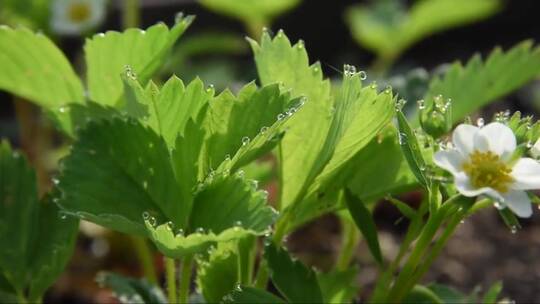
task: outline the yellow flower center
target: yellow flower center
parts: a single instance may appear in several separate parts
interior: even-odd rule
[[[90,17],[91,11],[90,6],[86,3],[72,3],[69,8],[68,15],[71,21],[75,23],[80,23],[85,21]]]
[[[498,155],[490,151],[482,152],[476,150],[469,155],[469,161],[462,165],[463,169],[470,179],[472,185],[476,188],[489,187],[499,192],[504,193],[509,190],[509,184],[511,184],[513,180],[510,174],[512,169],[505,164]]]

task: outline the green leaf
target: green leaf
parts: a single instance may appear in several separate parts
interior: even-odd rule
[[[81,83],[66,57],[54,43],[44,35],[34,33],[24,28],[14,29],[4,26],[0,26],[0,65],[2,69],[0,76],[0,88],[9,92],[27,99],[50,111],[57,112],[65,105],[69,103],[83,102],[83,88]]]
[[[169,225],[165,224],[154,227],[147,220],[146,225],[151,238],[162,253],[170,257],[177,258],[203,251],[217,242],[236,240],[249,235],[261,235],[267,232],[269,227],[275,219],[275,211],[266,204],[266,196],[264,192],[258,191],[253,187],[253,181],[247,181],[240,173],[233,176],[222,174],[212,174],[199,188],[195,197],[186,235],[173,231]],[[216,210],[221,210],[217,214]]]
[[[317,275],[319,284],[321,288],[324,303],[351,303],[358,293],[359,289],[360,289],[357,280],[358,268],[354,267],[343,271],[339,271],[335,270],[328,273],[318,273]]]
[[[417,213],[417,212],[406,203],[399,200],[390,196],[387,196],[386,199],[392,203],[403,215],[409,219],[412,219],[416,217]]]
[[[251,23],[259,25],[266,25],[274,18],[292,9],[299,4],[302,0],[246,0],[242,1],[232,0],[199,0],[200,3],[207,8],[218,13],[238,19],[246,23]]]
[[[289,302],[296,303],[322,303],[323,299],[321,289],[317,280],[316,273],[311,269],[303,265],[300,261],[294,260],[291,257],[283,248],[278,248],[274,243],[270,243],[265,246],[265,251],[264,255],[269,267],[272,281],[276,287]]]
[[[454,63],[445,73],[442,77],[434,78],[424,99],[432,102],[435,96],[440,95],[452,99],[453,122],[459,121],[474,111],[522,86],[537,77],[540,72],[540,48],[534,47],[532,41],[525,41],[505,52],[497,47],[484,62],[479,55],[472,57],[465,66],[458,62]]]
[[[223,297],[234,290],[239,281],[237,266],[238,264],[238,254],[236,244],[235,242],[229,242],[227,243],[219,243],[216,249],[209,250],[209,257],[206,259],[202,259],[198,260],[197,280],[197,284],[203,295],[205,300],[209,303],[217,303],[221,301]]]
[[[96,276],[96,280],[100,285],[102,287],[107,287],[112,289],[114,296],[122,303],[160,303],[164,304],[167,303],[167,299],[160,288],[151,284],[144,279],[138,279],[126,277],[122,275],[109,272],[101,272]]]
[[[74,251],[79,225],[78,219],[60,214],[59,209],[52,201],[52,197],[49,195],[39,203],[39,220],[37,224],[37,230],[34,232],[32,254],[31,260],[28,263],[31,276],[29,286],[29,298],[32,302],[40,298],[45,292],[56,280],[63,272]]]
[[[158,134],[164,138],[169,147],[173,147],[178,134],[184,134],[184,130],[189,119],[196,120],[203,111],[208,102],[213,97],[214,91],[212,88],[205,89],[201,80],[197,78],[186,86],[178,77],[172,76],[160,89],[151,82],[144,90],[140,85],[137,79],[127,77],[123,77],[126,100],[125,108],[128,115],[138,119],[142,123],[149,126]]]
[[[288,181],[282,185],[281,204],[282,209],[295,201],[306,184],[311,169],[314,165],[327,135],[331,120],[332,99],[330,93],[330,84],[328,80],[324,80],[320,64],[316,63],[310,66],[308,56],[302,41],[293,46],[281,30],[272,40],[268,33],[264,33],[259,44],[253,40],[249,40],[254,54],[260,81],[264,85],[275,83],[281,83],[283,89],[291,91],[293,97],[306,96],[306,102],[301,111],[290,120],[290,128],[281,143],[280,153],[285,156],[281,161],[282,180]]]
[[[47,198],[42,202],[38,202],[35,172],[31,169],[25,159],[17,152],[12,151],[7,142],[1,142],[0,147],[0,245],[3,249],[0,254],[0,273],[3,273],[2,280],[6,280],[5,284],[0,285],[9,285],[7,292],[13,287],[19,295],[24,295],[31,301],[35,301],[41,297],[47,288],[51,286],[63,270],[72,253],[78,228],[78,221],[74,219],[61,219],[58,213],[58,208]]]
[[[482,300],[482,303],[487,304],[496,303],[499,296],[502,290],[503,286],[502,281],[497,281],[499,282],[494,283],[491,287],[485,294]]]
[[[487,18],[497,12],[501,6],[500,0],[424,0],[415,2],[407,12],[398,1],[378,1],[371,5],[356,5],[349,8],[345,16],[353,36],[359,44],[374,51],[381,57],[394,58],[415,43],[437,32]]]
[[[415,285],[408,295],[403,299],[403,303],[411,303],[418,304],[422,303],[437,304],[444,304],[443,300],[438,297],[433,291],[428,288],[424,286],[419,285]]]
[[[419,182],[425,187],[430,187],[430,183],[425,174],[426,164],[424,159],[416,136],[406,119],[402,111],[399,109],[396,113],[398,124],[398,137],[400,146],[403,154],[411,170]]]
[[[98,34],[87,40],[84,47],[86,58],[89,95],[91,100],[104,105],[117,105],[122,93],[122,82],[120,76],[128,66],[144,86],[162,64],[176,40],[180,37],[191,23],[194,17],[189,15],[183,18],[179,15],[174,26],[170,30],[165,24],[158,24],[150,27],[145,31],[137,29],[129,29],[121,33],[113,31],[102,34]]]
[[[264,290],[258,289],[251,287],[241,287],[235,290],[230,294],[226,296],[223,300],[224,303],[252,304],[262,304],[277,303],[275,304],[286,303],[282,299]]]
[[[237,97],[227,90],[214,98],[209,107],[205,122],[205,129],[209,135],[206,141],[206,150],[208,154],[208,168],[216,168],[225,160],[230,158],[231,162],[225,162],[226,167],[219,170],[229,170],[233,172],[240,167],[250,162],[270,150],[278,143],[282,136],[283,128],[286,122],[302,112],[304,108],[300,109],[301,103],[298,99],[291,100],[289,93],[281,94],[278,85],[269,85],[257,90],[256,84],[250,83],[239,92]]]
[[[470,303],[470,299],[468,299],[465,295],[451,287],[439,284],[432,283],[427,286],[430,290],[440,298],[443,303],[453,304],[453,303],[457,304],[461,303],[465,304],[466,303]],[[490,302],[493,303],[495,302]]]
[[[29,268],[28,264],[32,251],[33,232],[39,218],[36,179],[35,173],[29,166],[25,159],[17,152],[12,151],[7,142],[3,141],[0,145],[0,244],[3,249],[0,253],[0,268],[8,281],[20,293],[25,287]]]
[[[78,134],[78,140],[74,143],[71,154],[62,161],[63,167],[58,186],[62,193],[59,203],[65,212],[120,232],[146,235],[142,213],[147,212],[160,220],[172,221],[177,227],[186,227],[191,202],[181,200],[185,195],[179,187],[171,165],[169,153],[165,141],[151,130],[130,119],[125,120],[114,119],[109,121],[92,122]]]
[[[349,190],[364,201],[374,201],[384,197],[388,194],[398,194],[416,187],[418,183],[402,153],[398,140],[397,130],[393,126],[388,128],[386,132],[379,137],[374,139],[363,150],[359,152],[351,162],[351,170],[354,174],[347,183]]]
[[[370,211],[365,205],[365,203],[360,200],[356,197],[348,190],[346,190],[344,196],[345,201],[348,209],[357,226],[360,230],[366,240],[371,253],[377,262],[382,265],[383,261],[377,233],[377,229],[374,220]]]

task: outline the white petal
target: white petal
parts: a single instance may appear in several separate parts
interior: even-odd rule
[[[498,122],[493,122],[480,129],[476,134],[474,140],[476,149],[483,151],[489,150],[499,155],[503,159],[509,159],[516,147],[516,139],[512,130],[507,126]]]
[[[462,170],[463,156],[456,150],[437,151],[434,155],[434,163],[438,166],[448,171],[454,175],[458,174]]]
[[[492,193],[493,191],[494,190],[488,187],[478,188],[474,188],[470,183],[470,179],[465,173],[461,172],[456,175],[454,175],[454,183],[458,191],[459,192],[463,195],[469,197],[473,197],[478,196],[483,194],[488,195]]]
[[[467,124],[459,124],[455,129],[453,133],[452,140],[453,144],[459,151],[465,157],[469,155],[474,149],[474,139],[475,135],[479,130],[479,128],[475,126]]]
[[[504,200],[504,204],[513,212],[520,217],[530,217],[532,214],[532,208],[530,200],[526,192],[524,191],[510,191],[503,195]]]
[[[511,175],[514,180],[514,182],[511,187],[512,189],[519,190],[529,190],[540,189],[540,163],[534,159],[528,158],[522,158],[513,166],[512,170]]]

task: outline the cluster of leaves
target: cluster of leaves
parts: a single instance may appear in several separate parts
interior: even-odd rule
[[[318,63],[310,63],[303,41],[292,44],[282,30],[272,37],[265,31],[259,41],[250,40],[261,85],[249,83],[235,94],[228,90],[216,94],[213,88],[196,79],[187,84],[174,75],[162,84],[151,80],[163,63],[173,45],[191,23],[192,17],[179,17],[172,29],[160,23],[144,31],[136,29],[98,34],[87,40],[84,48],[87,67],[85,87],[63,54],[47,37],[22,29],[0,28],[0,65],[8,72],[0,73],[0,88],[28,99],[42,107],[65,135],[73,140],[70,153],[61,163],[54,190],[39,203],[34,174],[22,158],[4,142],[0,148],[0,244],[9,244],[0,257],[0,299],[15,297],[38,300],[63,269],[72,249],[78,219],[88,220],[113,230],[150,239],[164,256],[177,259],[195,257],[198,267],[197,283],[205,300],[237,303],[286,302],[348,302],[357,295],[356,268],[320,273],[295,260],[279,243],[284,235],[322,214],[346,208],[364,236],[376,261],[384,266],[376,228],[368,203],[413,187],[421,186],[434,198],[439,190],[426,174],[431,152],[405,117],[391,88],[380,90],[376,84],[364,85],[365,73],[346,65],[341,85],[332,90]],[[539,74],[540,52],[526,41],[507,52],[496,50],[484,62],[477,55],[464,66],[456,62],[441,76],[432,79],[424,98],[427,108],[432,110],[438,95],[452,96],[453,123],[473,111],[521,86]],[[267,192],[257,189],[257,181],[246,177],[243,168],[271,151],[278,159],[280,189],[276,212],[267,202]],[[164,295],[147,282],[104,273],[98,281],[115,290],[121,301],[165,302]],[[256,237],[266,235],[262,267],[267,267],[280,297],[263,290],[254,277]],[[451,303],[457,294],[434,285],[414,288],[408,296],[411,302]],[[426,210],[415,210],[395,200],[396,206],[410,219],[421,224]],[[538,127],[526,129],[527,122],[517,117],[509,122],[515,129],[526,128],[523,136],[529,140],[538,137]],[[402,49],[420,37],[403,38]],[[486,296],[489,301],[499,294],[494,291]],[[429,211],[438,209],[436,197]],[[419,235],[412,232],[411,242]],[[397,117],[397,127],[391,123]]]

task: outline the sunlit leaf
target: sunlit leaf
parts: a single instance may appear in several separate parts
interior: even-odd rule
[[[408,11],[397,1],[378,1],[371,5],[360,4],[351,7],[347,10],[346,19],[351,29],[352,34],[359,44],[376,52],[382,57],[393,58],[415,43],[437,32],[486,18],[498,11],[501,6],[500,1],[496,0],[424,0],[422,1],[415,1]]]
[[[434,78],[424,99],[428,102],[432,102],[435,96],[441,95],[452,100],[453,121],[457,122],[490,102],[502,97],[537,77],[540,73],[540,48],[534,47],[532,41],[525,41],[505,52],[497,48],[483,61],[479,55],[474,56],[464,65],[458,62],[454,63],[441,77]]]
[[[120,75],[124,73],[127,65],[143,85],[150,79],[163,62],[175,42],[184,32],[193,20],[193,16],[188,16],[184,18],[177,18],[175,25],[170,30],[165,24],[158,24],[150,27],[144,31],[137,29],[129,29],[123,32],[110,31],[104,34],[97,34],[86,41],[84,49],[86,57],[89,98],[93,101],[107,105],[117,105],[122,92],[122,83]]]
[[[293,46],[281,30],[273,39],[267,33],[263,34],[260,44],[250,39],[260,80],[262,84],[280,83],[285,91],[290,89],[293,97],[303,96],[307,98],[302,110],[290,120],[290,128],[281,143],[281,154],[286,156],[281,161],[282,180],[288,181],[282,185],[281,196],[281,202],[282,208],[287,206],[295,200],[305,186],[311,169],[314,165],[326,137],[331,120],[332,99],[330,95],[330,84],[328,80],[324,80],[321,68],[319,63],[310,64],[303,42],[299,42]]]
[[[253,23],[257,25],[266,25],[275,17],[293,8],[301,2],[301,0],[223,0],[198,0],[202,5],[213,11],[236,18],[247,23]]]

